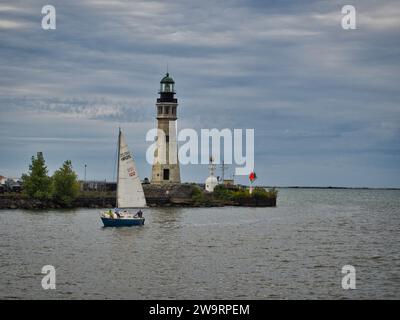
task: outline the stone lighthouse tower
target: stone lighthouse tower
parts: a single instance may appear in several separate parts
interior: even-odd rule
[[[156,114],[158,134],[157,135],[157,148],[155,152],[155,158],[162,159],[155,162],[152,167],[152,178],[151,182],[160,184],[171,183],[180,183],[180,172],[178,159],[176,130],[177,110],[178,103],[175,97],[174,80],[167,74],[160,82],[160,96],[157,100],[156,107]]]

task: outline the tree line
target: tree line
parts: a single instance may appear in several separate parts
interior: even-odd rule
[[[69,205],[79,194],[79,188],[78,177],[73,169],[71,160],[66,160],[60,168],[54,172],[52,176],[48,176],[48,171],[42,153],[38,153],[36,157],[32,156],[28,174],[22,174],[22,189],[24,194],[33,199],[44,200],[52,200],[62,205]]]

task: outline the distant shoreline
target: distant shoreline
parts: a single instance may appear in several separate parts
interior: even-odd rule
[[[400,190],[400,186],[399,188],[391,187],[336,187],[330,186],[326,187],[314,186],[261,186],[264,188],[288,189],[333,189],[354,190]]]
[[[266,185],[254,185],[254,187],[258,187],[262,188],[271,189],[275,188],[276,189],[337,189],[362,190],[400,190],[400,187],[355,187],[333,186],[286,186]],[[236,185],[242,188],[249,188],[249,185],[238,184]],[[193,184],[196,184],[204,188],[204,184],[196,182],[193,182]]]

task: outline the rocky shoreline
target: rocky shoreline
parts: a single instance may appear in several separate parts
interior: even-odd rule
[[[211,207],[234,206],[259,207],[276,207],[276,198],[262,199],[248,198],[240,199],[235,202],[231,201],[211,198],[206,201],[199,203],[193,200],[192,196],[194,187],[192,184],[168,185],[143,185],[147,203],[151,207]],[[52,200],[40,200],[30,199],[20,194],[4,194],[0,195],[0,209],[25,209],[29,210],[48,209],[75,208],[111,208],[115,207],[115,195],[107,195],[99,193],[94,195],[84,194],[75,199],[70,205],[61,205]]]

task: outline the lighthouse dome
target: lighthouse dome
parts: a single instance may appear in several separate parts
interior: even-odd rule
[[[161,83],[171,83],[171,84],[175,83],[172,77],[169,76],[169,73],[166,73],[165,77],[162,78],[160,82]]]
[[[160,82],[160,92],[158,93],[166,93],[170,95],[175,93],[175,91],[174,87],[175,83],[172,77],[170,77],[169,73],[166,73],[165,77],[162,78]],[[170,98],[172,98],[171,96]]]
[[[213,192],[215,187],[218,185],[218,179],[214,176],[212,175],[208,177],[205,182],[205,187],[206,191],[211,192]]]

